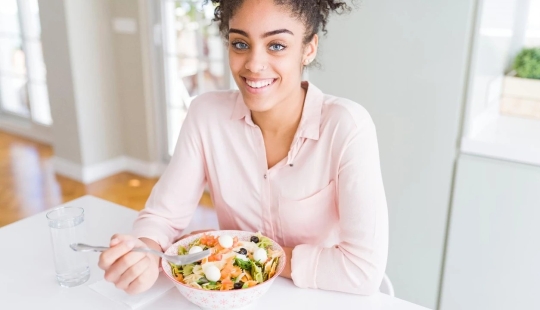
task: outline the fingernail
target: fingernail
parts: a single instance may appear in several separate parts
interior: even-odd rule
[[[111,240],[110,245],[113,246],[117,245],[120,241],[119,239],[115,238]]]

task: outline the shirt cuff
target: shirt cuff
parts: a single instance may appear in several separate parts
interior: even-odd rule
[[[295,285],[301,288],[317,288],[316,279],[316,273],[320,254],[323,248],[311,245],[304,244],[296,246],[293,250],[291,261],[291,277]]]

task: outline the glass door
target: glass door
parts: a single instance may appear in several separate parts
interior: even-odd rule
[[[40,125],[50,126],[52,123],[46,81],[46,71],[43,59],[40,36],[41,32],[39,16],[39,9],[37,0],[2,0],[0,7],[0,114],[24,119]]]
[[[217,23],[212,21],[214,14],[214,6],[210,4],[203,5],[203,0],[160,0],[159,6],[161,25],[154,33],[158,32],[162,46],[161,59],[163,78],[163,86],[165,106],[164,116],[166,120],[167,144],[167,152],[169,156],[173,153],[180,129],[192,99],[199,94],[213,90],[228,89],[230,85],[228,62],[226,62],[226,48],[220,35]]]

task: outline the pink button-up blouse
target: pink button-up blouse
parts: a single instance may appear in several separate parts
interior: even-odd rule
[[[367,111],[355,102],[324,94],[312,83],[302,82],[307,91],[300,123],[287,157],[268,170],[262,131],[252,122],[251,114],[238,91],[208,92],[193,100],[181,130],[174,154],[166,170],[154,188],[145,207],[134,224],[134,236],[153,239],[165,249],[177,238],[190,221],[204,189],[208,185],[221,229],[260,231],[283,246],[294,247],[291,266],[293,281],[297,286],[362,294],[370,294],[377,291],[384,275],[387,260],[388,238],[388,216],[384,189],[381,175],[375,126]]]

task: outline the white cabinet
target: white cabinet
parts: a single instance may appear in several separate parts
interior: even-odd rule
[[[452,207],[441,300],[440,310],[469,310],[487,309],[491,310],[524,309],[540,309],[540,167],[467,155],[462,155],[459,159]]]

